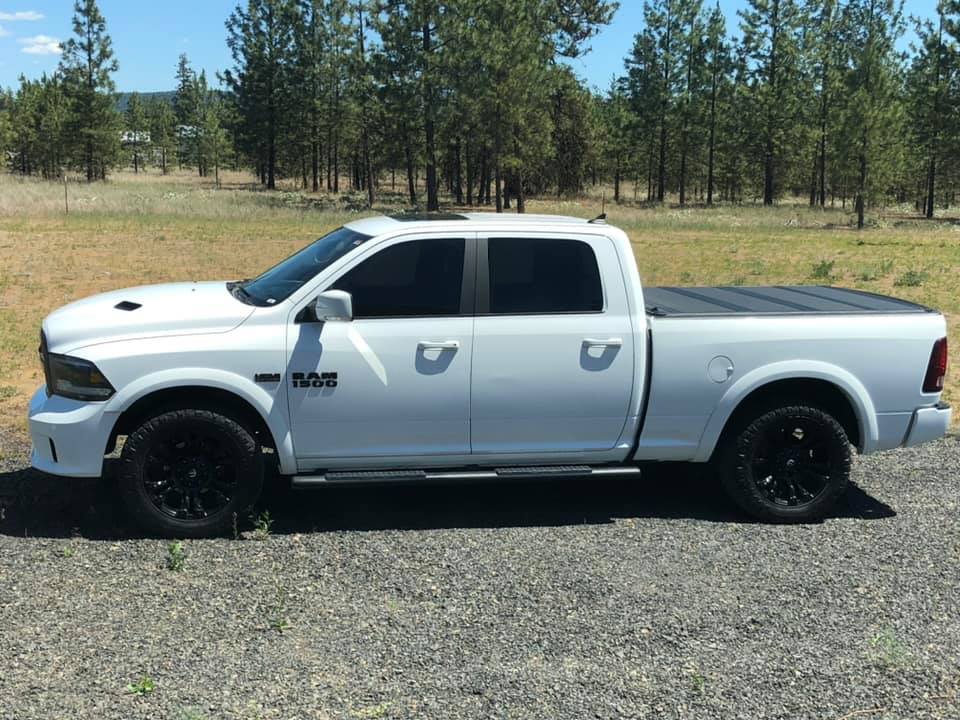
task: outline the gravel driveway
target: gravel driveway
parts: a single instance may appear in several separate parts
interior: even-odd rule
[[[643,479],[563,480],[506,484],[336,489],[309,493],[275,490],[262,502],[276,520],[267,538],[258,541],[245,522],[241,539],[184,542],[181,571],[169,569],[168,542],[128,536],[107,481],[60,480],[27,473],[25,448],[9,437],[0,441],[0,718],[243,718],[850,718],[960,718],[960,442],[954,437],[924,448],[877,455],[858,462],[848,505],[822,525],[774,526],[746,522],[703,475],[684,467],[664,467]]]

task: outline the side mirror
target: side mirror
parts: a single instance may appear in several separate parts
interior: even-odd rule
[[[319,294],[313,304],[316,320],[321,321],[351,321],[353,317],[352,302],[352,297],[350,293],[340,290],[329,290]]]

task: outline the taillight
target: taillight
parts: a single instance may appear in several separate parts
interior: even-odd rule
[[[936,341],[933,347],[927,369],[923,385],[923,393],[938,393],[942,391],[947,370],[948,350],[948,342],[946,336]]]

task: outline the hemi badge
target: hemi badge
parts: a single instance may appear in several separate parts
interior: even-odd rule
[[[259,383],[279,382],[281,378],[280,373],[256,373],[254,377],[255,381]]]

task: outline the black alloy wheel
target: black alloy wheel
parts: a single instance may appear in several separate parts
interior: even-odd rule
[[[253,433],[232,418],[212,410],[200,409],[179,409],[161,413],[145,421],[126,438],[121,455],[118,488],[135,523],[150,533],[171,537],[207,537],[221,534],[233,525],[235,516],[243,515],[259,496],[263,481],[263,464],[262,453]]]
[[[221,431],[214,426],[188,427],[173,426],[153,439],[145,461],[141,480],[145,491],[156,508],[172,518],[183,520],[198,520],[210,517],[229,505],[238,490],[238,467],[228,438],[224,438]]]
[[[724,487],[738,505],[756,518],[768,520],[810,520],[823,517],[844,493],[848,484],[851,465],[851,448],[845,431],[833,416],[818,408],[802,405],[792,405],[767,411],[749,423],[730,439],[721,456],[721,470]]]

